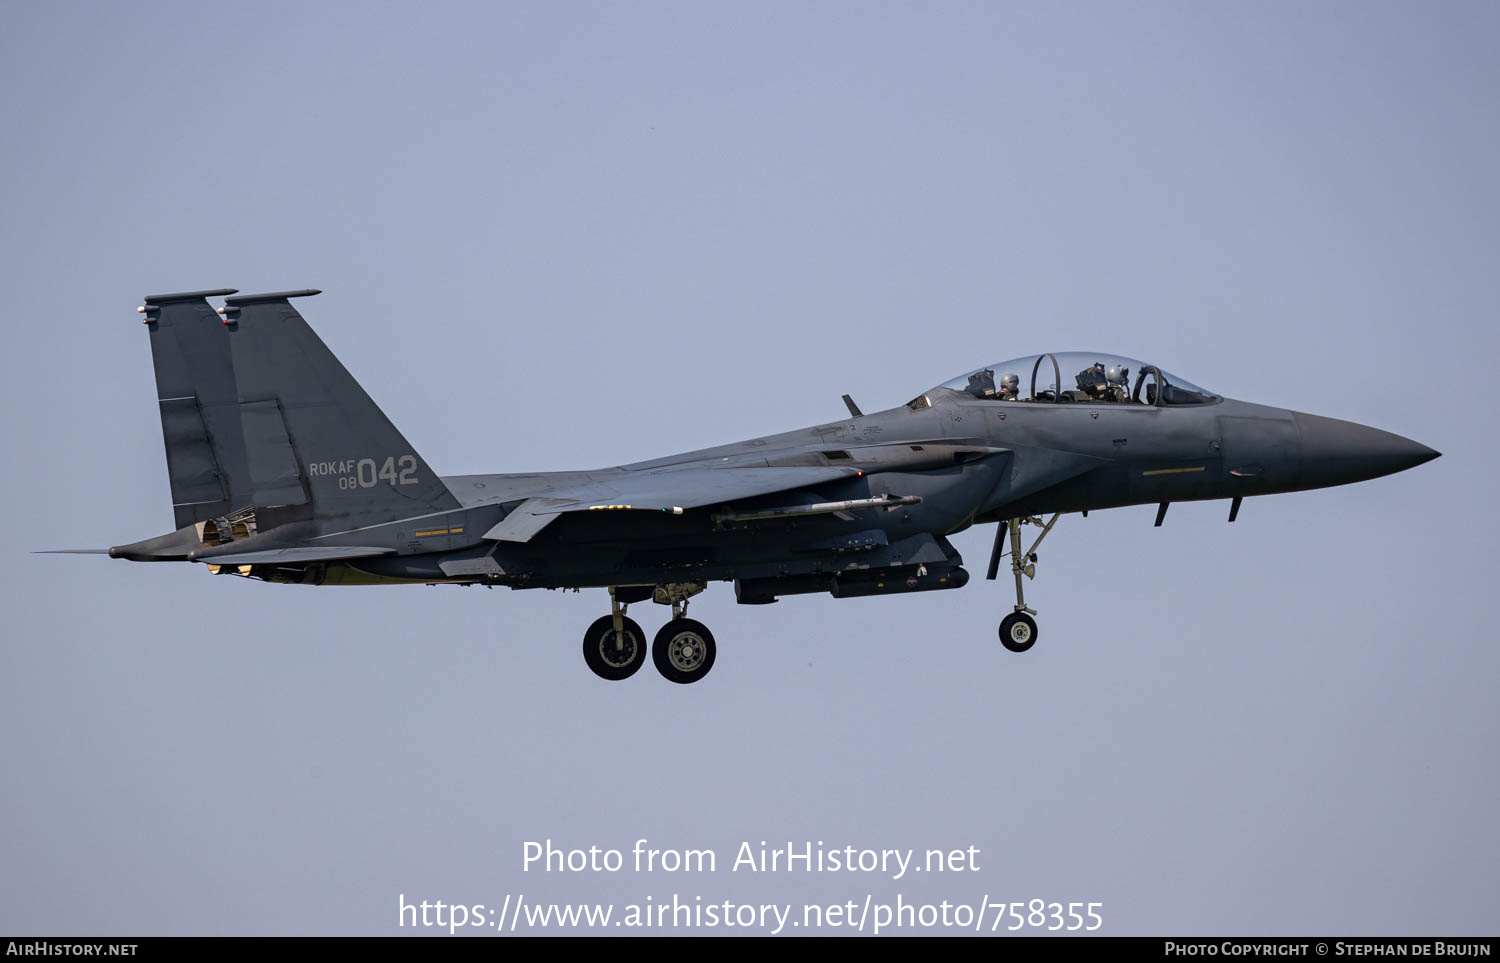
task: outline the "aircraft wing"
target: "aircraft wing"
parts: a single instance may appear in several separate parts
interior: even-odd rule
[[[298,564],[317,561],[326,561],[392,554],[395,550],[391,548],[347,546],[296,546],[208,556],[197,559],[206,563],[228,565],[277,564]]]
[[[624,472],[593,483],[548,492],[546,496],[528,498],[499,523],[484,534],[487,539],[518,542],[528,541],[564,512],[607,510],[658,511],[679,514],[686,510],[855,477],[860,473],[849,467],[793,466],[789,467],[683,468],[651,472]]]

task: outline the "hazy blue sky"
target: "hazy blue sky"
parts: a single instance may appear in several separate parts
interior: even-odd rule
[[[63,934],[397,933],[397,897],[498,906],[509,893],[531,900],[781,902],[1032,900],[1101,902],[1106,934],[1494,934],[1500,859],[1495,574],[1500,272],[1500,8],[1488,3],[953,3],[7,4],[0,17],[0,280],[8,297],[4,375],[4,617],[0,678],[0,931]],[[607,685],[584,668],[578,641],[606,595],[450,588],[308,589],[210,577],[200,568],[25,553],[132,542],[172,525],[147,340],[133,310],[145,293],[222,286],[251,291],[322,287],[306,317],[434,467],[443,474],[600,467],[831,420],[847,391],[867,410],[891,406],[978,364],[1043,350],[1100,349],[1144,358],[1225,395],[1374,424],[1445,452],[1429,466],[1355,487],[1250,500],[1230,527],[1224,503],[1176,505],[1160,530],[1147,507],[1066,518],[1049,539],[1027,598],[1041,612],[1038,647],[1017,657],[994,637],[1011,589],[982,579],[991,528],[954,537],[977,579],[961,592],[848,602],[813,595],[749,609],[718,583],[691,606],[721,643],[715,670],[701,685],[676,687],[650,671]],[[908,876],[728,872],[740,841],[980,850],[979,873]],[[715,875],[523,873],[521,843],[549,838],[563,846],[714,848]],[[644,604],[631,611],[653,633],[666,611]]]

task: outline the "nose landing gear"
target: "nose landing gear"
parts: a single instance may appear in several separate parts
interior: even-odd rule
[[[1002,645],[1010,651],[1019,653],[1029,650],[1036,642],[1038,631],[1034,616],[1037,612],[1025,605],[1022,577],[1034,578],[1037,560],[1036,549],[1058,520],[1060,512],[1044,523],[1038,517],[1011,518],[998,527],[987,574],[989,580],[996,580],[1005,537],[1009,534],[1011,566],[1015,581],[1016,601],[1013,612],[1001,621],[998,634]],[[1021,524],[1031,524],[1042,526],[1042,531],[1027,552],[1021,552]]]
[[[1019,611],[1006,616],[1001,622],[999,628],[999,637],[1002,645],[1010,651],[1019,653],[1029,650],[1035,643],[1037,636],[1036,622],[1027,612]]]

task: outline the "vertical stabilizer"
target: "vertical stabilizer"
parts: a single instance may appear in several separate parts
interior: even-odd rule
[[[238,394],[227,335],[207,297],[234,294],[234,288],[147,296],[142,309],[150,338],[176,528],[227,515],[250,504],[250,488],[238,404]]]
[[[370,524],[459,508],[459,502],[314,332],[288,299],[320,293],[307,290],[226,298],[224,317],[238,392],[252,496],[263,530],[284,520],[316,520],[324,530],[354,524]]]

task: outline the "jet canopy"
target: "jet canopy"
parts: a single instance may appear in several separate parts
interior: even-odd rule
[[[1067,352],[1033,355],[984,366],[946,382],[909,403],[914,410],[930,406],[933,394],[945,390],[963,393],[982,400],[1027,403],[1054,403],[1121,404],[1148,406],[1179,406],[1207,404],[1219,400],[1219,396],[1153,365],[1119,355],[1096,352]]]

